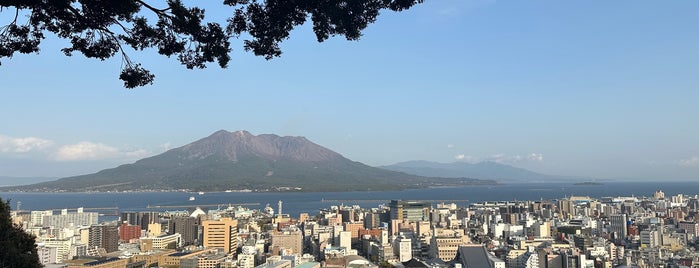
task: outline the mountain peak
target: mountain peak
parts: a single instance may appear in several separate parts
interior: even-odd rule
[[[125,190],[180,189],[204,190],[249,189],[267,190],[274,189],[299,189],[317,191],[329,191],[397,189],[464,183],[492,183],[492,181],[483,181],[468,179],[446,179],[428,178],[375,168],[348,159],[303,137],[280,136],[272,134],[253,135],[243,130],[231,132],[224,130],[219,130],[206,137],[181,147],[172,149],[158,155],[139,160],[132,164],[126,164],[92,174],[65,178],[55,181],[32,185],[25,189],[90,190]]]
[[[186,158],[204,159],[209,157],[216,156],[228,161],[237,161],[242,157],[251,157],[260,158],[273,161],[284,159],[305,162],[318,162],[330,160],[335,160],[345,158],[340,155],[330,150],[316,144],[303,137],[280,136],[272,134],[261,134],[256,136],[245,130],[239,130],[232,132],[224,130],[219,130],[207,137],[179,148],[182,155]]]

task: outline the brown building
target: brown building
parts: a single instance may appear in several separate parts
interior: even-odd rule
[[[92,248],[104,248],[107,253],[113,252],[118,250],[118,246],[119,236],[118,227],[114,225],[94,225],[89,228],[88,246]]]
[[[360,230],[364,230],[363,223],[359,222],[354,222],[356,223],[344,223],[344,230],[350,232],[352,241],[357,241],[360,236]]]
[[[120,240],[129,242],[132,239],[136,239],[140,237],[141,233],[141,226],[131,225],[124,223],[123,224],[119,226],[119,236]]]
[[[278,255],[280,250],[288,250],[293,251],[290,253],[299,254],[303,254],[303,237],[301,231],[289,231],[282,233],[272,234],[271,239],[271,246],[273,254]]]

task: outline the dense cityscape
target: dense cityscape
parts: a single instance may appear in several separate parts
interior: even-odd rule
[[[227,267],[255,268],[376,267],[536,268],[661,267],[694,267],[699,264],[699,254],[695,250],[699,229],[699,196],[676,195],[667,197],[660,189],[650,197],[610,197],[597,199],[584,196],[573,196],[552,200],[500,201],[472,203],[467,207],[460,207],[453,203],[424,200],[394,200],[375,208],[339,205],[320,210],[317,215],[289,215],[284,213],[283,202],[257,210],[235,205],[210,209],[198,207],[179,211],[121,211],[117,220],[101,221],[97,212],[88,212],[81,208],[56,211],[12,211],[12,220],[27,232],[35,235],[41,263],[47,267]]]

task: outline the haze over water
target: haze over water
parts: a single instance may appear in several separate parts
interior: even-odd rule
[[[495,186],[469,186],[453,188],[436,188],[399,191],[335,192],[301,192],[233,193],[217,192],[200,195],[196,193],[174,192],[89,193],[0,193],[0,197],[5,200],[11,199],[12,208],[16,209],[17,201],[21,201],[21,210],[36,210],[87,207],[118,207],[120,211],[144,211],[165,209],[148,209],[147,206],[177,206],[221,204],[259,203],[259,205],[248,205],[253,209],[261,209],[268,203],[276,210],[278,201],[283,200],[283,213],[295,216],[303,212],[314,214],[320,209],[336,205],[359,205],[363,207],[375,207],[392,199],[415,200],[438,200],[453,201],[459,205],[466,205],[473,202],[554,199],[573,195],[580,196],[589,196],[595,198],[611,196],[651,196],[656,190],[662,190],[667,196],[682,194],[693,196],[699,193],[699,184],[690,182],[611,182],[598,185],[576,186],[569,183],[514,184]],[[183,210],[187,207],[168,209],[171,210]],[[194,196],[196,200],[189,201],[189,196]]]

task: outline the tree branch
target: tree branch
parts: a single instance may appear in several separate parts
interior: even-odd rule
[[[168,17],[170,17],[169,14],[165,13],[166,11],[170,10],[170,8],[160,9],[154,7],[148,4],[141,0],[135,0],[143,6],[149,9],[154,12],[160,16],[160,15]]]

